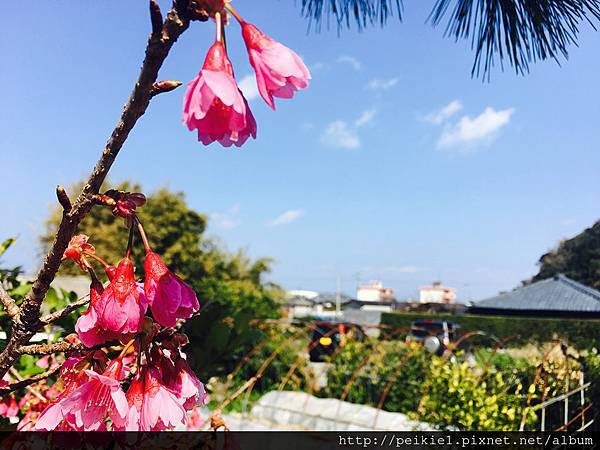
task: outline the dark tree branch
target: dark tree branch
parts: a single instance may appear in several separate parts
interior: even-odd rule
[[[19,308],[15,302],[10,296],[0,282],[0,300],[7,314],[11,318],[15,318],[19,312]]]
[[[73,343],[65,341],[61,341],[61,342],[49,344],[34,344],[22,346],[18,349],[21,355],[35,355],[39,356],[52,355],[58,353],[68,353],[90,350],[81,343]],[[100,348],[107,346],[108,345],[97,346]]]
[[[97,194],[121,148],[140,117],[145,113],[150,101],[153,83],[157,80],[159,70],[173,45],[181,34],[188,28],[190,22],[188,13],[189,1],[176,0],[173,7],[169,12],[163,24],[161,36],[151,33],[146,48],[145,57],[138,79],[118,122],[90,176],[69,212],[63,215],[54,241],[33,283],[32,288],[22,303],[19,313],[14,316],[11,337],[5,349],[0,355],[0,377],[4,376],[20,355],[20,351],[36,332],[40,324],[39,316],[42,302],[60,266],[63,254],[71,238],[75,233],[78,225],[89,211],[93,203],[92,196]]]
[[[40,321],[43,326],[50,324],[67,316],[81,307],[89,303],[90,299],[89,294],[68,305],[64,309],[49,314],[41,318]]]
[[[57,367],[52,368],[47,371],[29,378],[23,379],[19,381],[0,388],[0,395],[6,394],[31,385],[48,378],[54,375],[60,370],[60,366],[55,366]],[[47,399],[42,396],[43,401]]]

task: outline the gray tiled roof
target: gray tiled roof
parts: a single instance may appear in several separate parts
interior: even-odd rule
[[[477,308],[488,308],[522,310],[542,310],[567,311],[600,312],[600,292],[572,280],[563,275],[557,276],[524,286],[503,294],[477,302],[473,306]]]

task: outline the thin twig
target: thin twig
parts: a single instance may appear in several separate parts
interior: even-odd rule
[[[41,324],[46,325],[50,324],[67,316],[79,308],[89,303],[90,299],[90,295],[88,293],[87,295],[68,305],[64,308],[62,310],[51,313],[45,316],[40,319]]]
[[[26,379],[20,379],[19,381],[0,388],[0,394],[6,394],[25,387],[28,387],[28,390],[42,400],[47,401],[45,397],[36,390],[32,388],[29,388],[29,386],[52,376],[60,370],[60,366],[56,366],[43,373],[36,375]],[[19,378],[21,378],[16,371],[12,374]]]
[[[0,282],[0,300],[7,314],[11,319],[17,316],[19,312],[19,308],[14,300],[10,296]]]
[[[61,341],[61,342],[49,344],[33,344],[19,347],[19,353],[22,354],[43,356],[44,355],[50,355],[63,352],[71,352],[89,350],[87,347],[80,343],[73,343],[65,341]]]
[[[13,319],[11,338],[0,356],[0,377],[4,376],[20,355],[20,350],[29,342],[40,326],[40,309],[44,298],[60,266],[64,251],[82,219],[88,214],[93,204],[92,196],[99,193],[100,188],[124,143],[140,117],[145,113],[150,101],[153,83],[157,80],[159,71],[172,46],[183,32],[189,27],[189,0],[175,0],[174,5],[165,18],[160,36],[153,33],[149,37],[141,70],[130,97],[124,108],[120,118],[90,176],[68,214],[64,213],[53,243],[33,283],[32,288],[22,303],[20,311]]]

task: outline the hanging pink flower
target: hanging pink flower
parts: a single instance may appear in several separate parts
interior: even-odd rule
[[[104,289],[101,283],[95,278],[90,285],[90,303],[88,308],[78,319],[76,323],[75,328],[79,338],[84,345],[88,347],[92,347],[104,343],[112,338],[112,333],[106,333],[98,326],[98,316],[96,310],[99,301]]]
[[[185,95],[183,121],[190,131],[197,130],[199,139],[205,146],[217,141],[226,148],[234,145],[241,147],[250,136],[256,139],[256,122],[243,95],[239,89],[234,78],[233,69],[222,43],[218,41],[212,45],[208,52],[202,69],[197,77],[189,84]]]
[[[122,340],[126,340],[141,330],[143,319],[147,309],[147,302],[142,285],[134,280],[134,267],[129,258],[121,260],[110,283],[102,293],[96,305],[97,326],[110,335],[118,337]]]
[[[151,366],[144,366],[137,377],[133,380],[127,393],[127,398],[129,409],[126,425],[126,431],[158,431],[171,430],[180,425],[185,425],[186,419],[186,413],[175,394],[163,384],[161,373],[158,368]]]
[[[121,388],[121,381],[124,377],[124,371],[122,361],[118,358],[110,363],[102,375],[92,370],[84,370],[85,374],[89,377],[89,381],[84,382],[79,387],[50,406],[40,415],[35,426],[35,430],[45,430],[49,431],[65,427],[65,423],[74,429],[82,431],[94,431],[104,429],[104,423],[107,416],[111,419],[115,427],[123,427],[127,416],[128,407],[125,395]]]
[[[178,377],[174,387],[180,399],[185,400],[183,403],[184,408],[189,411],[197,406],[201,406],[208,402],[208,397],[206,394],[203,383],[200,381],[183,358],[178,358],[175,364],[175,366],[178,371]]]
[[[168,327],[175,326],[177,319],[185,319],[190,318],[193,314],[199,310],[200,306],[195,293],[192,288],[169,270],[158,255],[152,251],[148,251],[145,258],[144,267],[146,277],[144,285],[145,293],[153,315],[155,319],[160,325]]]
[[[262,33],[255,25],[241,21],[242,33],[247,49],[251,65],[255,71],[258,88],[262,97],[271,108],[275,110],[274,97],[283,98],[292,98],[295,92],[308,87],[311,76],[309,71],[299,56],[292,50]]]
[[[183,407],[188,411],[193,409],[206,403],[208,399],[203,384],[193,372],[184,358],[177,356],[174,364],[165,358],[161,359],[161,367],[165,384],[175,393]]]

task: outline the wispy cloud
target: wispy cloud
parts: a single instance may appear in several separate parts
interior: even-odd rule
[[[374,91],[386,91],[396,86],[399,82],[399,78],[382,79],[376,78],[369,81],[366,86],[366,89]]]
[[[368,109],[370,110],[365,110],[361,115],[354,123],[355,126],[360,128],[372,122],[375,116],[377,111],[374,109]]]
[[[240,204],[234,204],[232,207],[225,211],[221,212],[214,212],[209,215],[211,223],[215,228],[222,229],[232,229],[237,227],[240,223],[239,216],[240,208]]]
[[[315,72],[327,69],[329,68],[329,65],[323,62],[318,61],[309,65],[310,69],[311,72]]]
[[[362,63],[355,57],[347,55],[342,55],[337,58],[336,62],[340,64],[346,64],[350,65],[353,70],[356,71],[360,71],[362,67]]]
[[[238,83],[240,89],[248,101],[252,100],[258,97],[259,93],[258,89],[254,75],[249,74],[242,78]]]
[[[321,134],[320,139],[321,144],[328,147],[352,150],[360,148],[362,143],[358,130],[367,125],[373,121],[377,112],[375,109],[369,109],[362,112],[360,116],[353,122],[349,122],[342,120],[337,120],[329,123],[325,129]]]
[[[347,149],[351,150],[360,148],[361,142],[357,132],[353,127],[346,122],[341,120],[337,120],[330,123],[321,135],[320,139],[322,144],[328,147]]]
[[[290,224],[291,223],[297,220],[305,215],[305,211],[300,209],[295,210],[290,210],[286,211],[275,218],[267,222],[266,224],[268,227],[272,227]]]
[[[425,116],[424,120],[430,123],[437,125],[441,124],[445,122],[457,113],[461,111],[463,107],[462,103],[458,100],[454,100],[445,106],[436,111],[430,113]]]
[[[504,127],[509,123],[514,112],[514,108],[502,110],[496,110],[491,107],[487,107],[481,114],[473,118],[464,115],[457,123],[447,126],[444,130],[438,141],[438,148],[450,148],[462,146],[471,146],[478,143],[485,142],[491,142],[497,135],[500,129]]]

